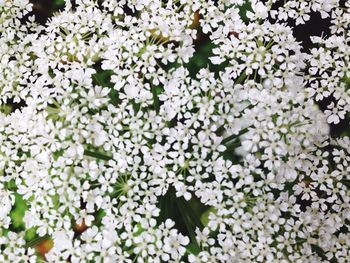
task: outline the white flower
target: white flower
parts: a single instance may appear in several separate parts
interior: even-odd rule
[[[328,123],[332,123],[337,124],[340,122],[340,119],[344,119],[345,115],[346,112],[341,110],[342,111],[339,111],[336,105],[333,102],[326,107],[329,109],[325,110],[325,114],[327,117],[327,119]]]
[[[348,256],[350,237],[345,231],[349,226],[349,138],[330,134],[330,124],[347,123],[347,114],[350,110],[349,75],[349,38],[350,4],[332,0],[251,1],[247,12],[244,0],[194,1],[107,0],[100,2],[89,0],[65,1],[65,8],[48,19],[44,27],[37,25],[28,13],[32,9],[28,0],[0,0],[0,232],[1,262],[37,262],[30,236],[32,230],[41,238],[52,237],[54,246],[44,257],[49,262],[140,262],[319,262],[323,260],[345,262]],[[309,49],[295,39],[299,24],[307,24],[313,12],[319,13],[322,19],[329,17],[331,36],[311,38],[313,47]],[[15,217],[23,199],[26,208],[23,219],[25,231],[17,230]]]

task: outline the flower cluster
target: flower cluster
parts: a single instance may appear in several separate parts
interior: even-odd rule
[[[331,125],[349,120],[350,104],[350,53],[349,42],[350,4],[335,0],[291,1],[194,0],[156,1],[144,0],[120,1],[66,0],[64,8],[52,16],[43,26],[36,23],[28,0],[0,0],[0,262],[156,262],[350,262],[350,138],[330,135]],[[331,36],[312,36],[313,49],[307,50],[294,37],[295,25],[307,23],[312,12],[330,20]],[[203,43],[209,47],[209,53],[204,54],[205,66],[194,66]]]
[[[327,117],[328,122],[336,124],[343,120],[350,111],[350,72],[349,68],[350,58],[350,46],[349,48],[350,37],[348,32],[350,27],[350,11],[349,13],[350,2],[345,2],[345,8],[339,7],[332,12],[331,19],[332,25],[330,29],[333,35],[327,38],[313,37],[311,38],[316,47],[312,49],[307,60],[310,66],[308,69],[310,75],[309,80],[309,89],[310,95],[315,97],[316,101],[320,101],[327,100],[327,109],[324,111]]]

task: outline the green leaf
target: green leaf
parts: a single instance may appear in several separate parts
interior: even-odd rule
[[[182,198],[177,198],[179,199],[178,202],[180,202],[185,210],[183,211],[186,211],[189,218],[192,223],[197,227],[202,230],[204,227],[201,221],[200,220],[200,215],[196,209],[193,208],[195,207],[190,206],[189,202]]]
[[[23,230],[25,229],[25,225],[23,219],[25,212],[26,211],[28,207],[25,201],[21,195],[17,193],[15,195],[15,203],[13,208],[10,213],[11,223],[11,227],[15,229],[14,230],[18,231],[19,230]]]
[[[45,240],[51,239],[50,238],[50,236],[49,235],[45,235],[41,237],[39,236],[38,236],[35,238],[26,243],[25,247],[33,247]]]
[[[184,202],[182,202],[181,198],[176,198],[175,200],[177,204],[183,220],[185,224],[187,230],[189,234],[193,248],[194,251],[198,251],[199,254],[200,248],[196,239],[195,230],[194,232],[195,226],[191,221],[189,217],[188,210],[187,212],[185,205],[184,207]]]
[[[95,214],[95,219],[93,224],[99,226],[100,226],[103,218],[106,214],[106,212],[102,209],[98,210]]]
[[[244,4],[239,8],[239,14],[241,18],[244,22],[250,22],[246,14],[248,10],[249,11],[252,11],[252,7],[250,1],[248,0],[246,0]]]
[[[37,237],[37,236],[36,232],[38,227],[33,227],[31,228],[27,230],[26,230],[24,238],[27,242],[29,242]]]
[[[54,8],[57,9],[63,7],[65,4],[65,0],[54,0],[53,3]]]
[[[11,180],[4,183],[6,189],[8,190],[15,191],[17,190],[17,186],[15,181],[16,180],[12,179]]]
[[[196,45],[196,51],[193,56],[186,65],[186,67],[189,71],[191,77],[195,77],[197,73],[198,73],[200,69],[207,67],[210,61],[209,58],[213,55],[212,51],[215,46],[212,42],[208,41],[207,41],[203,43],[201,41],[200,45]]]
[[[154,104],[154,109],[155,109],[158,114],[159,112],[160,107],[159,94],[160,94],[165,90],[161,87],[157,86],[156,87],[152,87],[153,98]]]
[[[208,224],[209,220],[209,215],[210,213],[214,213],[214,214],[218,211],[213,207],[211,207],[205,211],[201,216],[200,219],[203,225],[206,226]]]
[[[246,133],[248,130],[248,128],[246,128],[242,130],[237,134],[236,134],[229,136],[222,140],[221,144],[226,144],[231,141]]]
[[[186,245],[186,250],[191,254],[198,255],[200,251],[201,251],[199,247],[197,247],[194,243],[190,243],[187,247]]]
[[[99,152],[94,151],[84,150],[84,155],[92,157],[99,159],[108,161],[109,160],[113,159],[113,157],[109,156]]]

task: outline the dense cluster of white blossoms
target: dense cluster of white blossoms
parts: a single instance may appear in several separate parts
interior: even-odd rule
[[[65,8],[55,15],[43,26],[34,23],[29,0],[0,0],[0,262],[39,262],[43,260],[26,238],[26,231],[34,230],[38,238],[52,238],[54,247],[44,256],[47,262],[281,262],[350,262],[350,139],[346,137],[331,138],[329,125],[345,121],[350,110],[350,3],[336,0],[249,1],[237,0],[177,0],[173,1],[145,0],[66,1]],[[308,23],[311,13],[319,13],[322,18],[330,19],[331,37],[312,37],[314,48],[305,51],[293,35],[294,28],[284,23],[291,19],[295,25]],[[192,74],[189,62],[196,54],[196,39],[199,30],[208,36],[214,47],[207,66]],[[18,231],[12,227],[11,215],[17,195],[27,203],[23,219],[26,229]],[[87,229],[81,233],[75,231],[77,225],[86,225]],[[327,105],[323,112],[316,104],[321,101]],[[198,205],[204,212],[198,215]],[[199,16],[199,28],[195,24]]]

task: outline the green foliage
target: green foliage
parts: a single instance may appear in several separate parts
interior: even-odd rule
[[[182,197],[176,197],[175,190],[172,186],[165,195],[161,197],[159,201],[160,215],[158,218],[158,223],[163,222],[167,219],[171,219],[174,220],[176,228],[181,232],[186,235],[190,236],[190,244],[185,248],[189,251],[194,254],[198,254],[201,250],[199,246],[195,237],[196,236],[195,231],[196,228],[202,230],[205,225],[201,219],[201,215],[212,208],[203,205],[194,195],[189,202]]]
[[[63,7],[65,3],[65,0],[53,0],[53,5],[54,9],[59,9]]]
[[[11,223],[11,228],[16,231],[24,230],[25,229],[25,225],[23,219],[25,212],[26,211],[28,207],[25,201],[22,196],[17,193],[15,195],[15,203],[10,214],[12,225]]]

